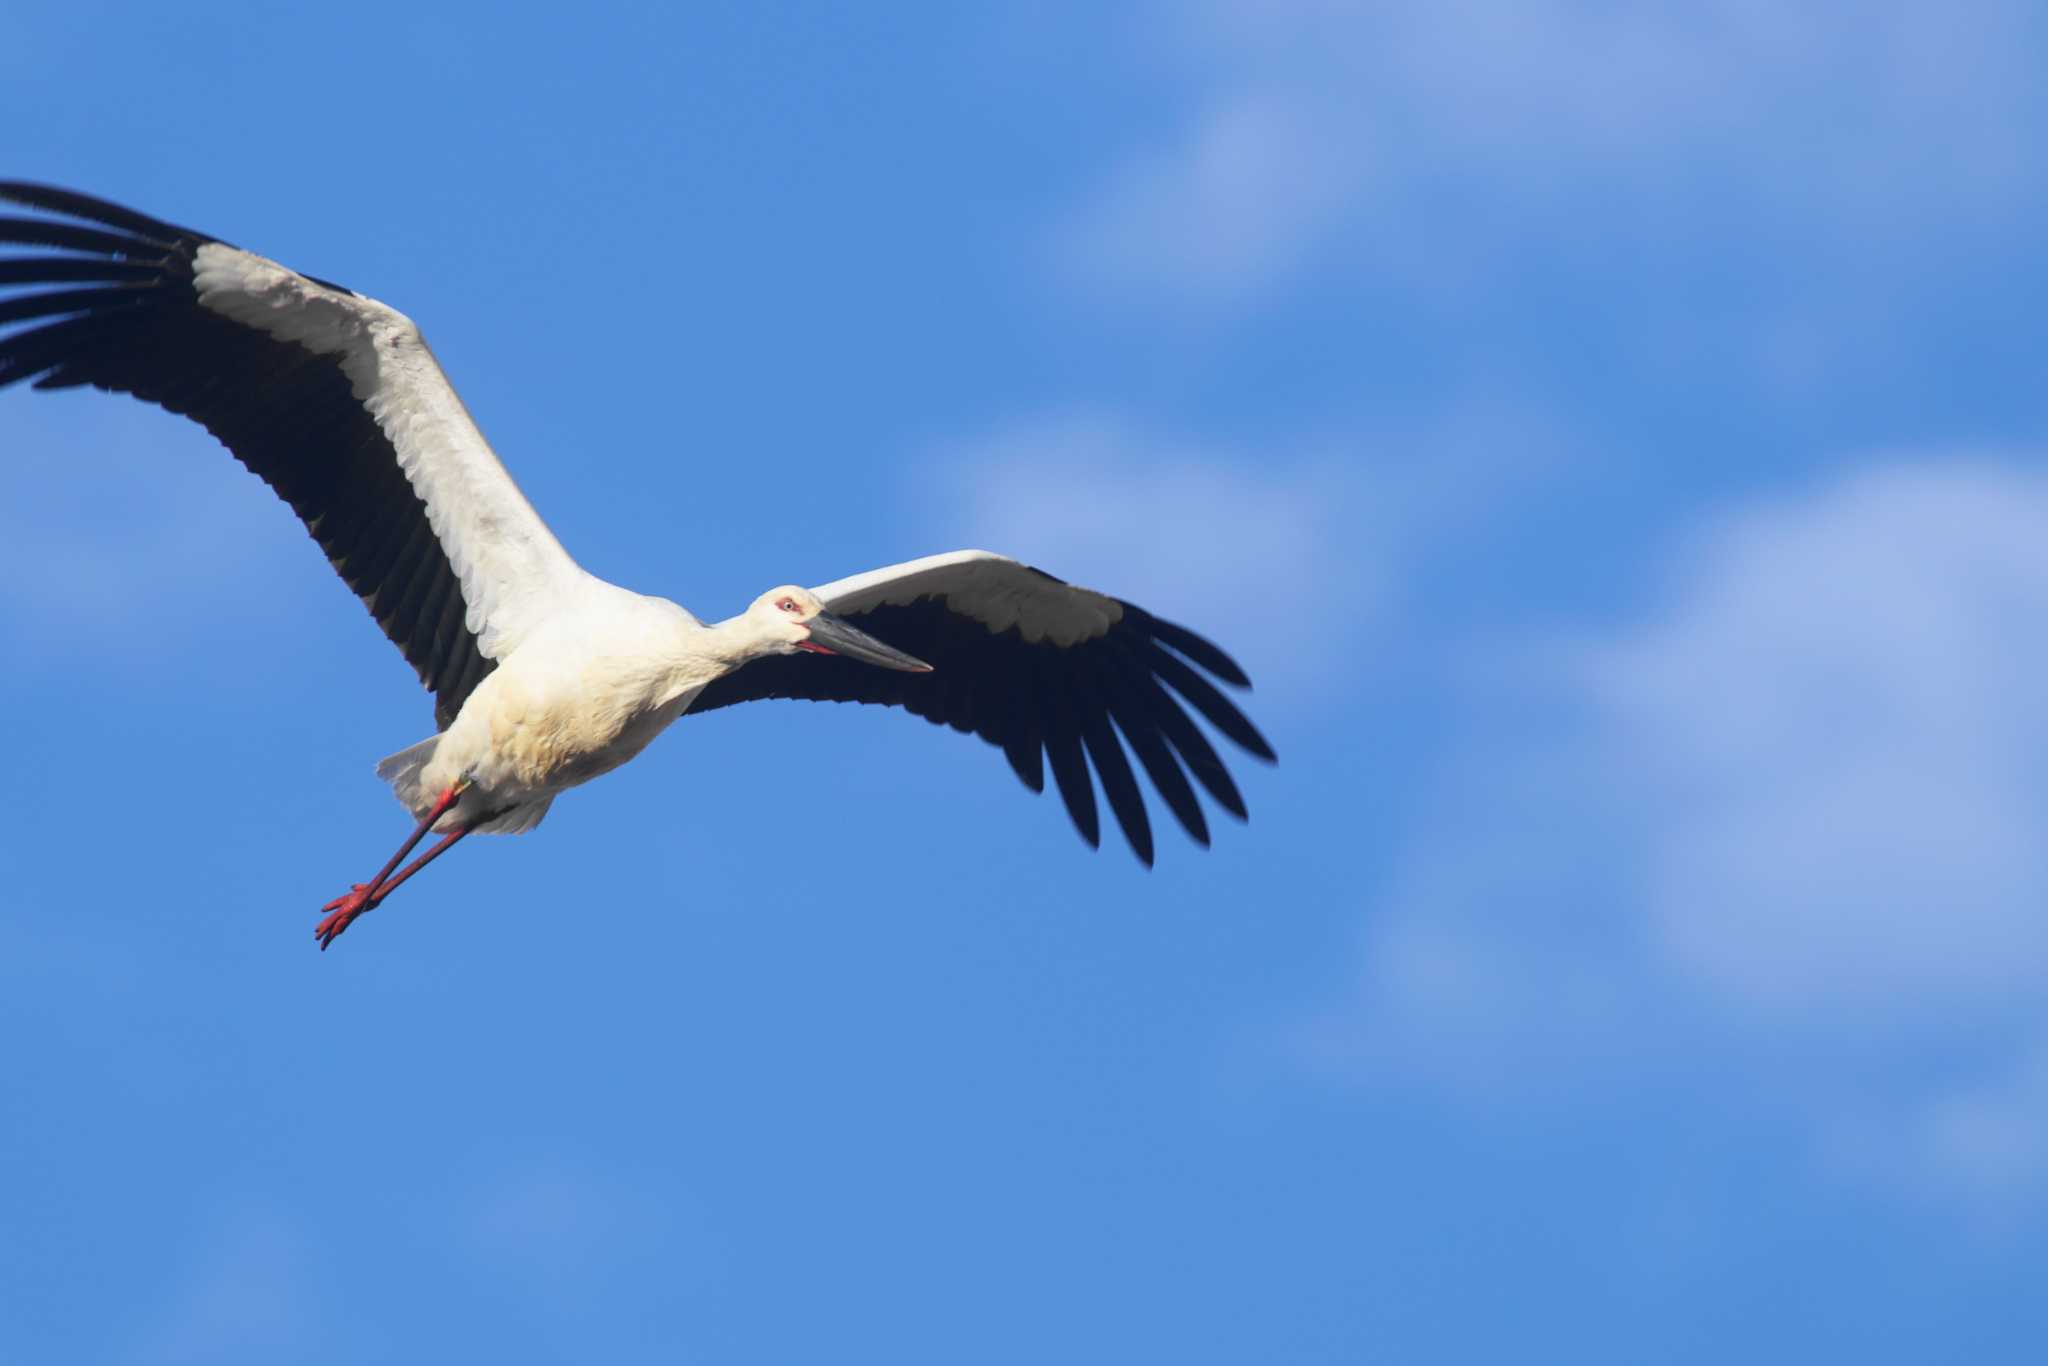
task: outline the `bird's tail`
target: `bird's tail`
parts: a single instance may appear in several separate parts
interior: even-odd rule
[[[377,775],[391,785],[396,798],[416,817],[424,817],[440,799],[441,793],[428,787],[420,778],[424,770],[432,760],[442,735],[435,735],[386,758],[377,765]],[[479,833],[523,833],[538,825],[548,810],[552,797],[545,796],[492,812],[474,828]]]
[[[431,809],[439,794],[427,792],[419,777],[433,757],[441,736],[436,735],[389,756],[378,763],[376,770],[379,777],[389,783],[399,801],[416,816],[422,816]]]

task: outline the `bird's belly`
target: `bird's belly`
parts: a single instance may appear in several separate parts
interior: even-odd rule
[[[575,744],[543,746],[534,756],[535,770],[530,774],[523,774],[528,780],[555,788],[575,786],[615,769],[640,753],[666,725],[670,718],[650,714],[631,719],[606,741],[599,745]]]
[[[638,698],[610,698],[579,688],[552,693],[514,685],[498,689],[478,716],[484,734],[467,736],[460,749],[469,751],[464,775],[493,797],[524,799],[579,785],[616,768],[640,753],[681,711],[681,700],[653,706]]]
[[[531,790],[555,790],[584,783],[617,767],[639,754],[668,723],[674,715],[653,711],[617,718],[614,724],[593,725],[587,716],[568,717],[544,714],[494,728],[492,753],[516,785]]]

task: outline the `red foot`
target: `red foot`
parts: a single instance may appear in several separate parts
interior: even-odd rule
[[[315,928],[322,952],[346,930],[356,917],[375,907],[370,888],[367,884],[355,884],[349,892],[324,905],[321,910],[329,912]]]

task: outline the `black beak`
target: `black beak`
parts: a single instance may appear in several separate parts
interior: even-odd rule
[[[931,672],[932,666],[875,639],[828,612],[821,612],[809,622],[810,638],[801,647],[818,653],[839,654],[862,663],[908,672]]]

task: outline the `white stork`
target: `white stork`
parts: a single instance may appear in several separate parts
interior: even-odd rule
[[[36,249],[0,260],[0,328],[27,323],[0,336],[0,388],[28,379],[40,390],[88,385],[131,394],[200,422],[290,505],[435,698],[438,733],[377,766],[418,826],[378,874],[326,905],[316,933],[322,948],[431,860],[471,832],[524,832],[539,823],[556,795],[630,760],[679,715],[767,697],[891,704],[999,745],[1025,785],[1041,792],[1048,761],[1071,818],[1091,847],[1100,843],[1090,764],[1137,858],[1152,863],[1150,821],[1118,732],[1189,836],[1206,847],[1208,827],[1188,775],[1240,820],[1244,799],[1184,702],[1244,750],[1271,761],[1268,742],[1205,675],[1248,688],[1242,669],[1206,639],[1133,606],[984,550],[957,551],[878,569],[815,588],[776,587],[728,620],[705,624],[673,602],[624,590],[585,571],[568,555],[499,463],[410,319],[381,303],[209,237],[71,190],[0,181],[0,198],[41,212],[0,219],[0,241]],[[442,838],[409,864],[400,865],[430,830]]]

